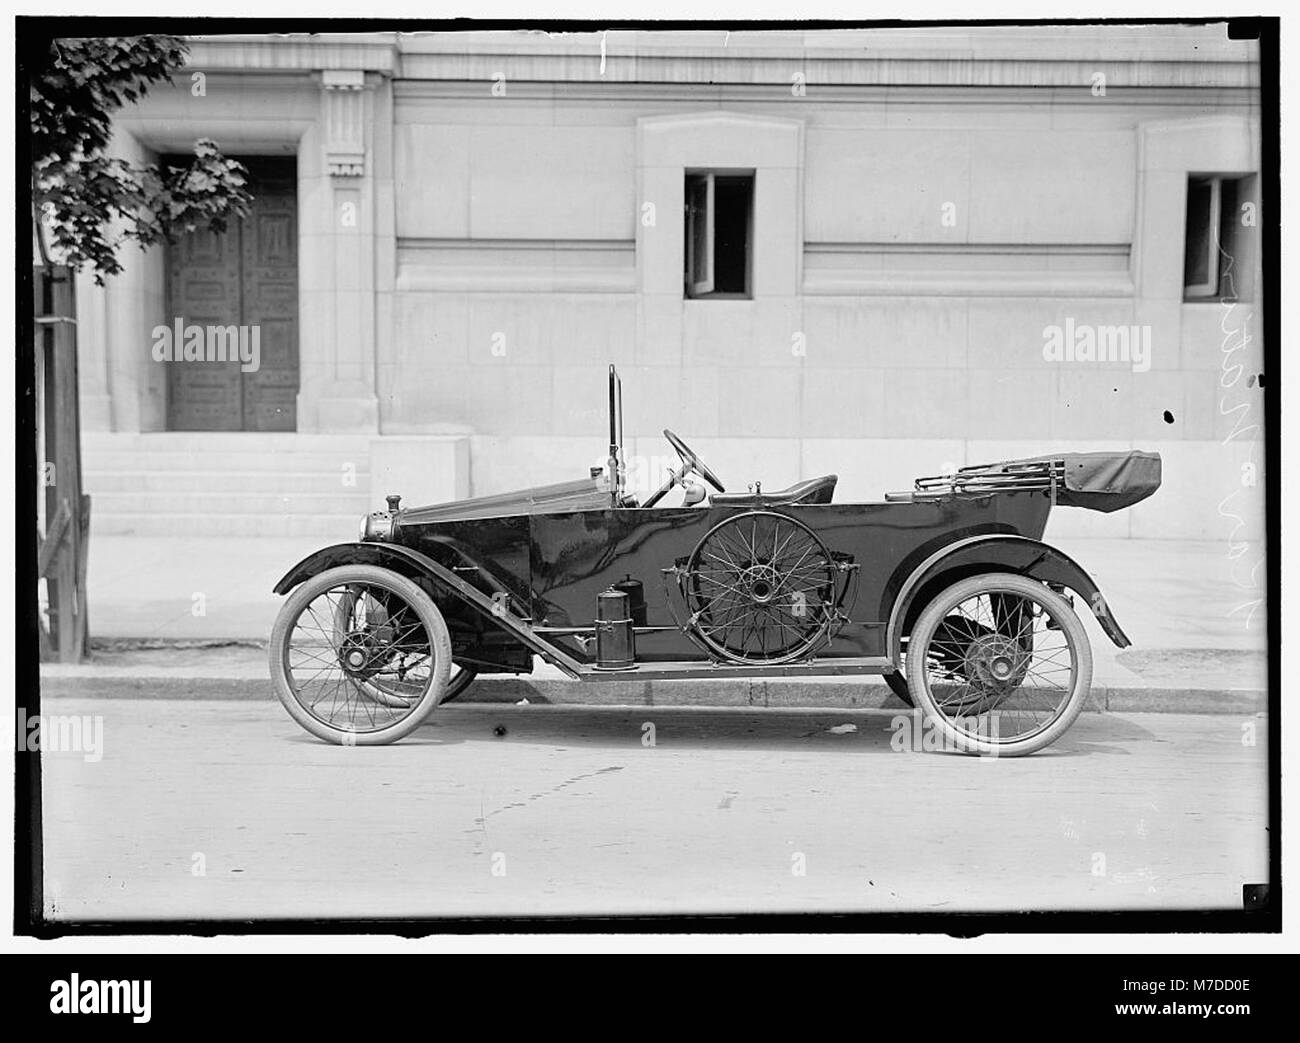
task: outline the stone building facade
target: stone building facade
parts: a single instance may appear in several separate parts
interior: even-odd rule
[[[331,532],[396,486],[411,502],[577,477],[603,458],[605,363],[620,365],[634,482],[654,485],[670,451],[659,429],[675,429],[735,488],[839,472],[838,500],[869,499],[951,466],[1065,448],[1143,447],[1165,454],[1165,490],[1116,517],[1064,511],[1054,534],[1220,540],[1229,534],[1221,506],[1230,497],[1244,538],[1262,530],[1262,346],[1258,318],[1260,119],[1257,45],[1227,39],[1222,26],[749,32],[461,33],[195,38],[188,70],[117,119],[115,148],[139,162],[186,151],[203,135],[251,163],[260,206],[240,232],[134,256],[106,290],[80,283],[82,401],[89,488],[101,493],[101,531],[150,531],[192,516],[199,531],[259,532],[276,509],[303,533]],[[155,361],[152,331],[177,321],[260,325],[262,368],[253,375]]]

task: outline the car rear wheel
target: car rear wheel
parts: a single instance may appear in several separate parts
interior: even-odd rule
[[[931,643],[931,657],[935,656],[934,649],[945,647],[945,643],[968,636],[971,629],[970,621],[959,615],[949,615],[943,619]],[[884,675],[885,681],[893,693],[907,706],[914,707],[907,675],[907,660],[909,640],[904,638],[901,654],[901,667],[897,672]]]
[[[276,694],[294,720],[314,736],[342,745],[377,745],[395,741],[414,731],[446,694],[452,662],[450,637],[443,617],[430,597],[409,579],[380,567],[355,565],[328,570],[302,583],[285,601],[272,632],[269,653],[271,674]]]
[[[1082,623],[1064,598],[1041,583],[1016,575],[994,573],[971,577],[944,590],[922,613],[910,634],[907,672],[910,694],[931,725],[941,733],[947,748],[986,755],[1017,756],[1040,750],[1058,739],[1076,719],[1091,689],[1092,653]]]

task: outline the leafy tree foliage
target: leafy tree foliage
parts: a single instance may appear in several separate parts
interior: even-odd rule
[[[189,49],[182,39],[169,36],[57,39],[29,71],[31,107],[32,182],[39,234],[47,231],[62,263],[79,269],[90,265],[98,282],[121,271],[116,249],[126,240],[136,241],[142,249],[200,228],[223,233],[229,221],[246,215],[251,197],[245,189],[247,171],[241,164],[223,156],[213,140],[198,139],[189,166],[134,165],[106,154],[114,111],[140,100],[154,84],[171,83],[173,72],[183,66]]]

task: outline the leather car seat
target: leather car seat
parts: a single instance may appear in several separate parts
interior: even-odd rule
[[[758,508],[797,505],[831,504],[838,476],[831,474],[801,482],[777,492],[714,493],[709,500],[712,506],[745,506]]]

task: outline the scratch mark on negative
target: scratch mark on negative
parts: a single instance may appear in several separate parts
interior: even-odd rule
[[[572,777],[549,789],[530,795],[521,802],[514,802],[496,809],[490,813],[481,813],[480,821],[486,839],[486,820],[492,817],[512,809],[525,807],[529,804],[559,792],[580,782],[606,774],[624,770],[624,766],[610,766],[591,772]]]

